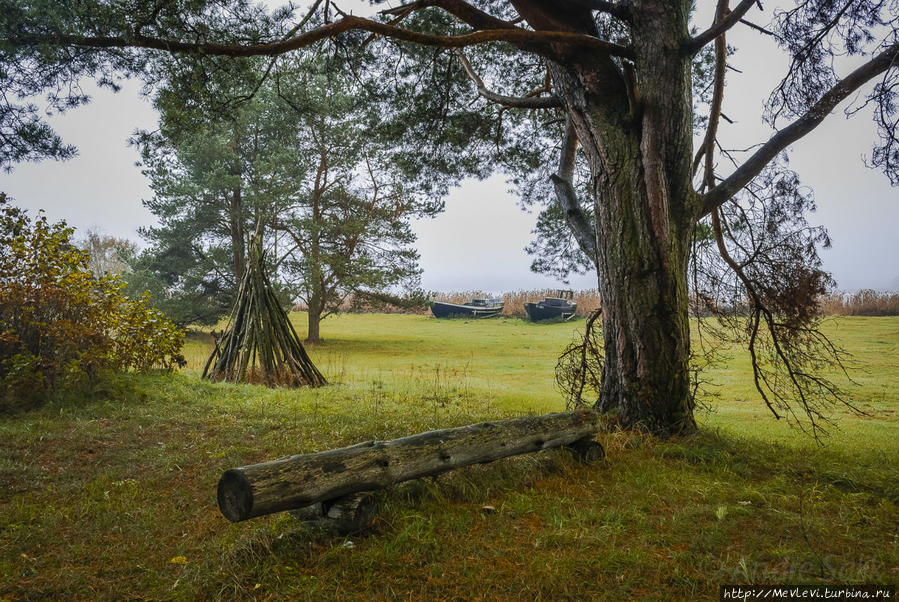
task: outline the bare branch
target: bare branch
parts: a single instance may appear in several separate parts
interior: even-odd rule
[[[685,49],[689,54],[693,54],[697,52],[710,42],[725,32],[739,22],[742,18],[756,2],[756,0],[742,0],[733,11],[729,12],[725,17],[719,20],[716,15],[715,24],[707,30],[690,39],[687,43]]]
[[[703,186],[708,189],[714,186],[714,147],[721,115],[726,72],[727,47],[725,34],[721,33],[715,40],[715,68],[713,84],[713,94],[711,102],[708,126],[701,149],[694,160],[693,169],[695,173],[703,154],[705,157],[705,165]],[[729,10],[729,0],[719,0],[716,12],[716,23],[721,22]]]
[[[415,11],[431,7],[441,8],[477,30],[514,28],[514,24],[495,17],[461,0],[419,0],[414,2],[403,4],[399,6],[381,11],[383,15],[405,16]]]
[[[597,253],[595,236],[595,229],[590,223],[578,200],[577,195],[572,183],[576,155],[577,139],[573,124],[569,118],[566,122],[566,130],[562,145],[559,169],[557,173],[549,176],[553,183],[557,199],[563,211],[567,222],[580,248],[591,260],[595,265],[597,261]]]
[[[740,19],[740,23],[749,27],[763,34],[768,36],[773,37],[780,39],[777,34],[763,27],[744,19]]]
[[[806,113],[786,127],[775,134],[741,166],[732,174],[717,186],[706,193],[703,198],[701,215],[706,215],[729,199],[755,177],[774,158],[789,145],[806,135],[818,126],[840,102],[873,78],[893,67],[899,66],[899,42],[889,47],[865,64],[855,70],[839,82],[821,97]]]
[[[479,95],[493,102],[507,107],[520,108],[558,108],[562,106],[560,99],[554,95],[549,96],[516,97],[503,95],[487,89],[483,81],[474,70],[467,58],[461,50],[456,50],[455,53],[469,77],[476,85]]]

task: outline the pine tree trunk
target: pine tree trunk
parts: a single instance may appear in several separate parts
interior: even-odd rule
[[[320,342],[320,333],[319,329],[324,300],[322,277],[322,264],[320,231],[314,227],[311,234],[309,259],[310,267],[307,275],[308,285],[311,289],[308,302],[308,330],[306,342],[313,343]],[[327,176],[327,155],[323,153],[321,157],[312,196],[312,215],[313,223],[317,224],[321,222],[321,197]]]
[[[598,279],[602,307],[605,362],[598,409],[613,415],[624,428],[638,428],[665,435],[695,430],[688,364],[690,355],[687,272],[690,243],[698,211],[696,194],[692,190],[692,109],[689,59],[678,50],[687,35],[688,3],[681,6],[636,1],[641,7],[633,13],[643,29],[657,32],[635,43],[639,73],[626,63],[622,69],[607,56],[588,53],[567,56],[550,66],[555,88],[564,103],[593,176]]]
[[[689,252],[689,232],[678,229],[669,217],[666,221],[656,213],[660,211],[642,184],[648,176],[642,163],[636,161],[632,170],[619,169],[615,182],[599,177],[597,186],[596,221],[599,288],[603,311],[602,317],[605,361],[598,409],[615,415],[618,423],[625,428],[642,428],[658,434],[673,434],[687,432],[695,428],[688,367],[690,351],[688,310],[687,267]],[[675,204],[668,196],[660,198],[666,207]]]
[[[229,200],[229,228],[231,237],[232,253],[232,268],[236,288],[241,281],[246,268],[245,263],[246,257],[245,238],[246,234],[244,229],[242,195],[242,187],[238,184],[231,192]],[[236,158],[239,152],[239,129],[235,123],[232,136],[232,151],[235,155],[235,159],[230,169],[231,176],[239,176],[243,173],[240,161]]]
[[[235,283],[239,283],[242,280],[245,269],[245,258],[246,254],[245,243],[245,234],[242,215],[242,198],[241,189],[238,187],[232,191],[230,202],[230,227],[232,250],[232,267]]]
[[[620,426],[644,428],[661,435],[687,432],[695,428],[688,367],[689,357],[689,328],[687,298],[686,254],[683,249],[673,249],[663,256],[656,247],[645,245],[649,241],[635,237],[613,237],[608,227],[609,221],[600,219],[602,223],[599,237],[600,283],[605,360],[598,409],[615,415]],[[640,262],[622,263],[622,256],[639,256]],[[623,220],[612,220],[619,225]]]

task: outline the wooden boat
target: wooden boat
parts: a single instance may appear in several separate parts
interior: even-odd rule
[[[474,299],[470,302],[464,304],[436,301],[432,303],[431,309],[436,318],[463,317],[473,317],[478,318],[495,316],[502,312],[505,303],[500,299]]]
[[[577,309],[577,304],[573,300],[573,291],[569,290],[559,290],[557,297],[547,297],[542,301],[525,303],[525,309],[530,320],[535,322],[552,319],[570,320],[574,315]]]

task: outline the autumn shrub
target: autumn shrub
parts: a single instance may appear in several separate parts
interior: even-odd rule
[[[89,382],[105,371],[145,371],[155,368],[168,369],[184,361],[180,354],[184,334],[164,314],[150,307],[147,295],[133,301],[122,294],[123,284],[116,275],[96,278],[90,270],[87,253],[77,248],[72,240],[73,229],[62,222],[51,224],[42,213],[34,221],[22,210],[14,207],[0,194],[0,408],[26,405],[54,391]]]

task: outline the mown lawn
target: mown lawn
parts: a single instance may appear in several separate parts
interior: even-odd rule
[[[868,416],[836,412],[838,429],[821,445],[768,415],[754,393],[746,359],[739,354],[710,375],[722,385],[713,412],[700,414],[701,433],[686,439],[663,441],[627,434],[601,435],[609,457],[605,464],[583,466],[561,451],[525,456],[398,486],[381,494],[383,511],[372,534],[347,538],[309,530],[286,513],[232,525],[217,512],[214,487],[223,469],[292,453],[307,452],[483,420],[564,409],[551,378],[556,356],[584,321],[539,326],[515,319],[446,322],[419,315],[340,315],[323,323],[324,341],[310,351],[333,384],[322,389],[293,391],[204,383],[197,377],[209,345],[204,335],[193,336],[186,350],[191,363],[183,373],[101,382],[90,395],[52,401],[38,409],[0,417],[0,600],[160,598],[318,599],[717,599],[721,583],[898,583],[899,574],[899,318],[845,318],[828,323],[829,333],[856,356],[854,397]],[[485,503],[497,508],[491,515],[481,512]]]

